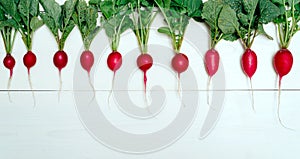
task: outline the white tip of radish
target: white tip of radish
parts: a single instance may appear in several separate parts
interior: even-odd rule
[[[11,75],[8,81],[7,86],[8,94],[9,102],[12,103],[12,101],[10,93],[10,89],[12,78],[12,77]]]
[[[35,110],[36,106],[36,100],[35,95],[33,89],[31,78],[30,74],[28,74],[28,80],[30,88],[32,93],[33,101],[33,107]]]

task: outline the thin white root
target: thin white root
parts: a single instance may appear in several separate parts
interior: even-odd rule
[[[12,78],[11,76],[8,81],[7,87],[8,93],[9,102],[12,103],[12,101],[10,93],[10,90]]]
[[[91,80],[90,75],[89,73],[88,75],[89,83],[93,91],[93,96],[89,103],[89,105],[92,103],[95,98],[96,94],[95,88]]]
[[[32,93],[33,101],[34,102],[33,105],[34,103],[33,108],[36,108],[36,100],[33,88],[30,74],[28,74],[28,79],[30,88]]]
[[[252,107],[253,111],[256,112],[254,104],[254,94],[253,87],[252,80],[250,77],[250,81],[251,93]]]
[[[209,95],[210,91],[209,93],[210,88],[211,78],[211,76],[209,76],[207,84],[207,104],[210,105],[210,97]]]
[[[58,98],[58,102],[60,102],[60,98],[62,89],[62,81],[61,72],[59,72],[59,85]]]
[[[114,88],[115,78],[115,74],[117,73],[114,72],[112,81],[112,85],[108,96],[107,103],[108,101],[108,107],[110,111],[110,99]]]
[[[284,124],[281,119],[280,114],[280,108],[281,98],[280,100],[281,94],[281,77],[279,80],[278,96],[277,99],[278,97],[277,105],[278,103],[277,108],[277,115],[280,125],[284,128],[291,131],[295,131],[295,130],[284,125]]]

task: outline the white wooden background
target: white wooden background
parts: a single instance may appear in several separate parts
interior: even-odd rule
[[[199,107],[196,118],[187,133],[175,143],[164,149],[156,152],[137,155],[119,152],[108,148],[94,139],[84,127],[77,112],[73,92],[73,79],[74,69],[79,66],[78,58],[82,49],[81,39],[78,29],[74,29],[66,43],[65,51],[69,54],[69,62],[66,68],[62,70],[63,86],[60,102],[57,94],[58,84],[58,73],[52,62],[52,57],[57,48],[53,37],[45,26],[36,32],[33,48],[38,57],[38,63],[32,70],[32,81],[35,92],[37,106],[33,107],[32,98],[27,79],[27,72],[22,63],[22,58],[25,52],[25,48],[19,36],[17,38],[13,54],[17,62],[11,87],[12,104],[8,99],[6,85],[9,72],[0,64],[0,72],[0,158],[7,159],[41,158],[48,159],[56,158],[91,159],[101,158],[110,159],[120,158],[127,159],[203,158],[208,159],[228,158],[237,159],[243,158],[248,159],[261,158],[265,159],[298,158],[300,154],[298,150],[300,143],[300,127],[298,123],[300,119],[300,108],[298,103],[300,92],[300,65],[299,48],[300,34],[296,34],[290,46],[294,56],[294,65],[290,74],[283,79],[281,102],[281,116],[284,123],[296,131],[290,131],[280,126],[276,115],[277,85],[276,75],[272,66],[272,57],[278,48],[274,25],[270,24],[266,26],[268,32],[274,37],[275,41],[269,41],[262,37],[257,38],[252,49],[257,52],[259,65],[257,72],[253,78],[253,82],[256,113],[251,110],[251,101],[248,82],[240,67],[240,58],[243,51],[239,42],[222,42],[217,46],[224,66],[226,87],[225,94],[224,109],[216,126],[206,139],[199,140],[198,136],[205,117],[209,109],[206,103],[206,87],[207,77],[203,64],[203,52],[199,53],[191,43],[185,40],[182,51],[190,57],[190,67],[197,73],[198,91],[200,98],[198,103]],[[96,53],[101,53],[102,58],[95,62],[95,85],[97,92],[96,100],[100,102],[107,99],[108,91],[110,89],[112,74],[106,67],[106,58],[109,52],[109,47],[105,46],[107,50],[92,50]],[[155,84],[160,84],[170,94],[176,93],[176,79],[172,72],[155,72],[160,70],[160,66],[154,65],[153,71],[149,71],[149,88]],[[107,118],[120,128],[139,131],[140,127],[130,120],[124,122],[123,118],[117,116],[114,107],[110,110],[103,108]],[[174,108],[167,104],[166,109],[171,111],[160,115],[162,119],[167,119],[167,122],[156,120],[155,124],[150,124],[149,129],[156,130],[168,123],[175,116],[179,106]],[[119,50],[124,54],[137,47],[134,35],[129,31],[122,38]],[[191,21],[191,24],[187,31],[188,36],[195,38],[203,39],[204,26]],[[142,91],[142,74],[136,71],[128,83],[130,91]],[[162,44],[170,48],[169,39],[153,31],[150,40],[150,44]],[[106,39],[103,30],[96,39]],[[131,96],[133,101],[140,101],[140,96]],[[1,47],[1,60],[5,56],[3,47]],[[155,24],[162,24],[161,18],[157,18]],[[160,82],[158,78],[163,76],[166,77]],[[95,41],[93,45],[102,45]],[[166,101],[173,101],[172,97]],[[57,1],[63,4],[63,0]]]

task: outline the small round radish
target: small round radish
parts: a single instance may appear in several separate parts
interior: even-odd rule
[[[31,80],[30,75],[30,69],[35,65],[37,60],[36,56],[32,51],[28,51],[23,57],[23,63],[26,67],[28,72],[28,79],[30,87],[32,91],[33,100],[34,102],[34,107],[36,104],[35,96],[34,94]]]
[[[115,51],[111,52],[113,53],[110,53],[107,59],[107,64],[110,70],[114,72],[115,72],[121,67],[122,63],[122,56],[119,52]]]
[[[181,96],[180,93],[180,74],[185,71],[186,71],[189,65],[189,61],[187,56],[185,54],[181,53],[177,53],[173,58],[172,61],[172,65],[173,69],[177,72],[178,80],[178,95]]]
[[[249,48],[248,47],[242,56],[241,62],[242,68],[245,74],[249,77],[250,81],[251,88],[252,102],[252,107],[253,111],[255,111],[254,104],[254,95],[253,91],[252,78],[255,73],[257,69],[257,56],[255,52]]]
[[[61,51],[57,51],[54,56],[53,58],[53,62],[56,67],[57,67],[59,71],[60,73],[62,69],[67,65],[68,61],[68,57],[66,53],[64,51],[60,50]]]
[[[53,58],[53,62],[55,66],[56,66],[59,71],[59,81],[60,79],[59,84],[60,82],[59,90],[58,99],[60,102],[60,94],[62,87],[62,85],[61,70],[67,65],[68,61],[68,57],[66,53],[62,50],[58,51],[57,51],[54,56]]]
[[[209,90],[210,85],[212,76],[214,76],[217,71],[218,71],[220,58],[218,51],[213,48],[209,50],[208,50],[205,55],[205,62],[204,60],[205,64],[207,73],[209,76],[208,82],[207,85],[207,91]],[[209,104],[209,96],[208,91],[207,94],[207,104]]]
[[[112,87],[111,88],[108,98],[108,105],[110,105],[109,102],[110,96],[111,98],[112,91],[114,87],[115,75],[117,70],[121,67],[122,63],[122,55],[117,51],[112,51],[114,52],[110,53],[107,59],[107,65],[111,71],[113,71]]]
[[[257,68],[257,56],[255,52],[248,48],[244,53],[242,57],[242,68],[246,75],[251,79],[255,72],[256,72]]]
[[[15,61],[14,57],[10,54],[7,54],[3,61],[3,63],[6,68],[10,70],[10,79],[12,77],[13,73],[13,69],[15,65]]]
[[[14,57],[10,54],[6,54],[6,56],[3,61],[4,66],[8,69],[10,70],[10,75],[7,86],[8,92],[9,101],[12,102],[9,91],[10,89],[11,82],[13,73],[13,69],[15,65],[15,61]]]
[[[186,55],[182,53],[179,53],[175,55],[172,60],[172,66],[174,70],[178,73],[178,75],[183,72],[186,71],[189,65],[189,60],[187,56]]]
[[[214,49],[211,49],[207,51],[205,55],[205,60],[206,70],[209,76],[211,77],[218,71],[220,58],[218,51]]]
[[[287,49],[280,49],[275,55],[273,61],[274,68],[279,77],[279,82],[278,87],[279,85],[278,96],[278,106],[277,113],[280,124],[285,128],[289,129],[291,128],[287,128],[282,122],[280,118],[279,110],[280,108],[280,100],[281,88],[281,84],[282,78],[290,72],[292,68],[293,64],[293,57],[291,52]]]
[[[88,50],[84,51],[83,51],[80,58],[80,62],[83,69],[85,69],[88,73],[89,74],[92,67],[94,63],[94,56],[92,52]]]
[[[26,66],[28,71],[28,76],[30,73],[30,69],[35,65],[37,60],[36,56],[32,51],[28,51],[23,57],[23,62],[25,66]]]
[[[152,67],[153,63],[153,57],[152,59],[151,55],[147,54],[142,54],[138,56],[137,61],[137,65],[139,68],[139,69],[143,71],[144,75],[144,85],[145,91],[146,93],[146,89],[147,77],[146,72]]]
[[[94,56],[92,52],[88,50],[84,50],[86,51],[83,51],[80,57],[80,62],[83,69],[87,71],[88,75],[88,77],[89,83],[93,90],[93,96],[91,100],[92,102],[95,97],[95,90],[94,85],[93,85],[90,77],[90,73],[91,69],[94,64]]]

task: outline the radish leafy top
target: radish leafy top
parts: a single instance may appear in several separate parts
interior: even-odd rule
[[[190,0],[189,1],[185,0],[155,0],[155,1],[162,13],[168,26],[159,28],[158,31],[167,35],[171,37],[173,46],[176,53],[179,53],[180,51],[184,36],[187,27],[191,18],[201,17],[201,13],[203,4],[201,0],[194,1]]]
[[[44,22],[50,30],[54,36],[58,45],[60,51],[64,49],[65,42],[67,38],[73,29],[74,29],[75,25],[74,21],[71,18],[75,10],[75,6],[76,6],[78,0],[66,0],[64,4],[61,6],[54,0],[39,0],[45,12],[40,14]]]
[[[73,14],[73,18],[80,31],[84,45],[84,49],[88,51],[93,40],[97,34],[100,30],[100,28],[101,27],[97,26],[97,22],[98,12],[96,8],[92,6],[88,6],[85,0],[79,0],[78,4],[77,4],[75,13]]]
[[[43,25],[43,21],[38,18],[40,13],[39,8],[39,1],[37,0],[17,0],[13,1],[1,0],[1,6],[6,13],[14,20],[17,26],[18,30],[22,36],[22,39],[28,51],[31,51],[32,47],[32,45],[33,33],[39,28]]]
[[[103,16],[100,19],[101,24],[105,31],[111,42],[111,48],[113,51],[117,51],[118,49],[121,34],[125,32],[128,29],[132,27],[132,22],[129,16],[131,12],[129,5],[130,0],[90,0],[89,2],[90,4],[95,5],[100,8],[101,11]]]
[[[280,43],[280,47],[283,48],[288,48],[289,45],[292,38],[296,33],[298,30],[299,32],[299,25],[297,24],[300,20],[300,0],[273,0],[274,4],[276,4],[280,9],[280,14],[274,21],[275,24],[277,24],[278,31]]]
[[[5,50],[7,54],[11,54],[15,40],[17,32],[18,26],[16,22],[10,15],[17,15],[17,6],[9,1],[0,0],[0,30],[4,44]],[[6,7],[10,6],[11,7],[10,9],[6,8]]]
[[[148,52],[148,42],[150,31],[150,27],[153,21],[156,16],[156,13],[153,12],[154,6],[154,4],[146,0],[137,0],[137,3],[132,2],[131,4],[132,14],[132,18],[134,25],[134,27],[132,28],[138,40],[138,41],[140,48],[140,49],[143,54]],[[136,8],[136,10],[133,9]],[[137,14],[137,15],[135,14],[136,12]]]
[[[216,44],[221,40],[227,36],[231,36],[231,34],[224,34],[220,28],[219,29],[218,21],[221,10],[222,11],[224,4],[221,0],[210,0],[204,3],[202,17],[207,24],[208,24],[210,28],[211,42],[211,48],[215,48]]]
[[[256,36],[260,34],[265,36],[270,39],[272,39],[264,30],[263,25],[268,23],[274,20],[280,13],[280,9],[269,0],[222,0],[227,5],[222,8],[218,22],[220,28],[224,33],[233,35],[225,38],[232,41],[240,38],[245,49],[246,48],[251,48],[252,45]]]

